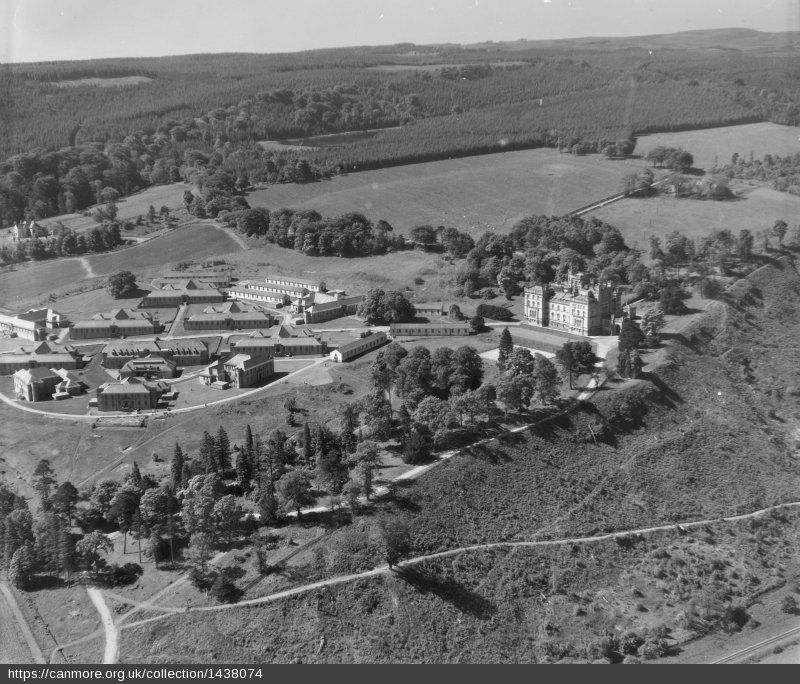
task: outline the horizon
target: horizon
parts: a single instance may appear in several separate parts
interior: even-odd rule
[[[230,0],[221,25],[213,0],[173,0],[166,6],[158,0],[139,0],[133,8],[123,0],[11,0],[0,17],[0,33],[8,36],[0,53],[0,63],[7,64],[171,57],[224,54],[289,54],[319,50],[390,46],[398,44],[429,45],[473,45],[586,39],[641,38],[711,30],[747,30],[781,34],[800,30],[800,6],[792,0],[720,0],[713,5],[699,5],[693,0],[675,0],[667,7],[657,0],[495,0],[490,8],[483,5],[487,0],[385,0],[379,5],[371,0],[342,0],[335,5],[314,0],[296,0],[291,9],[268,0]],[[281,32],[274,34],[274,24],[280,24]],[[229,32],[228,25],[241,29]],[[160,48],[168,43],[174,50]]]

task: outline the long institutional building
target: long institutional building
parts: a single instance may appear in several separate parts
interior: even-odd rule
[[[143,308],[161,308],[178,307],[185,304],[212,303],[222,303],[225,299],[225,295],[218,289],[208,284],[191,279],[166,282],[158,289],[154,289],[143,298],[139,306]]]
[[[620,292],[609,284],[594,283],[587,285],[582,284],[584,273],[570,273],[566,280],[557,286],[548,285],[544,286],[538,285],[526,288],[524,292],[524,314],[529,323],[536,326],[553,329],[581,336],[610,335],[613,331],[613,320],[620,308]]]
[[[222,304],[213,305],[205,308],[202,313],[191,315],[185,318],[183,323],[185,330],[197,331],[206,330],[232,330],[268,328],[274,323],[270,313],[263,311],[259,306],[233,301]]]
[[[117,341],[107,344],[102,351],[102,364],[105,368],[120,369],[129,362],[136,359],[142,359],[149,356],[160,357],[167,359],[178,366],[191,366],[208,364],[209,358],[209,351],[207,345],[201,340],[178,338],[167,340],[156,339],[152,341]]]
[[[355,314],[359,305],[363,299],[363,295],[348,295],[344,290],[328,290],[325,282],[291,277],[278,276],[266,278],[262,281],[247,280],[239,282],[228,291],[230,297],[242,301],[258,302],[273,306],[288,306],[293,313],[302,314],[304,323],[309,324],[319,323]]]
[[[42,309],[32,309],[26,312],[15,315],[0,314],[0,331],[12,337],[18,337],[33,341],[40,341],[46,339],[47,335],[54,331],[69,325],[68,318],[48,308]]]
[[[70,334],[71,339],[76,340],[123,337],[141,335],[151,335],[160,332],[161,326],[152,320],[151,315],[147,312],[124,308],[118,308],[106,313],[95,314],[90,320],[82,320],[77,322],[71,327]]]
[[[83,364],[83,359],[71,345],[59,345],[48,342],[41,342],[28,346],[23,345],[10,352],[0,354],[0,375],[10,374],[23,369],[44,368],[59,368],[70,370],[81,368]]]

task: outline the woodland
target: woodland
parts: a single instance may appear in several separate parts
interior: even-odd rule
[[[553,46],[528,42],[466,46],[445,45],[414,49],[407,45],[326,50],[280,55],[229,54],[9,65],[0,74],[0,112],[6,133],[0,144],[0,221],[5,224],[83,210],[114,191],[124,195],[150,185],[184,180],[199,184],[221,177],[240,190],[264,183],[312,182],[337,173],[484,153],[547,146],[574,154],[630,152],[638,134],[764,121],[796,125],[800,120],[800,84],[792,67],[793,53],[778,40],[735,32],[694,40],[695,48],[648,51],[625,43],[615,48],[567,42]],[[327,145],[313,136],[361,131],[374,132]],[[81,85],[81,79],[122,79],[114,86]],[[267,141],[300,140],[302,145],[259,145]]]

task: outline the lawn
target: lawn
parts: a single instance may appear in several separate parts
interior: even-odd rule
[[[155,276],[165,266],[182,261],[207,258],[240,251],[242,247],[223,230],[206,223],[175,229],[137,246],[122,249],[109,253],[17,265],[0,274],[1,306],[14,309],[32,305],[51,293],[62,295],[75,290],[76,284],[91,276],[102,277],[120,270],[130,270],[140,275],[141,271]]]
[[[751,151],[757,159],[767,154],[786,156],[800,152],[800,129],[766,122],[760,123],[713,128],[700,130],[644,135],[639,136],[636,152],[643,155],[658,146],[682,147],[694,156],[696,167],[709,171],[717,161],[720,166],[729,163],[734,152],[748,159]]]
[[[721,202],[684,199],[662,196],[644,199],[627,199],[613,203],[591,212],[587,217],[596,217],[618,228],[628,245],[649,252],[649,236],[663,237],[676,229],[691,238],[707,236],[715,229],[729,229],[735,236],[744,228],[756,233],[761,230],[771,228],[777,219],[782,219],[791,225],[800,212],[800,197],[743,183],[734,183],[732,189],[744,192],[741,199],[728,202]]]
[[[237,254],[225,255],[226,262],[234,266],[235,272],[240,279],[263,278],[271,274],[296,275],[302,277],[324,280],[329,289],[344,289],[350,294],[364,294],[371,288],[394,289],[411,288],[419,297],[433,302],[441,299],[442,291],[438,282],[438,274],[450,268],[441,262],[440,255],[414,250],[379,256],[347,259],[339,257],[311,257],[296,251],[267,244]],[[425,282],[418,286],[414,284],[414,277],[422,277]],[[337,327],[357,327],[345,319],[346,325]]]
[[[414,226],[425,224],[450,226],[469,231],[475,238],[488,229],[507,231],[522,217],[532,214],[560,215],[616,192],[624,174],[642,168],[639,160],[609,161],[598,155],[575,156],[550,149],[536,149],[417,164],[339,176],[318,183],[273,185],[250,194],[248,200],[252,206],[281,207],[313,209],[326,216],[359,211],[374,221],[385,219],[398,231],[408,234]]]

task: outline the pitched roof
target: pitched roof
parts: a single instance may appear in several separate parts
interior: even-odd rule
[[[352,341],[340,346],[337,351],[345,352],[362,347],[363,346],[370,342],[376,343],[380,341],[384,341],[388,340],[387,336],[385,332],[380,331]]]
[[[44,367],[37,367],[30,369],[22,369],[15,372],[14,376],[21,378],[26,382],[34,382],[41,381],[45,379],[53,378],[57,379],[61,377],[54,370]]]

